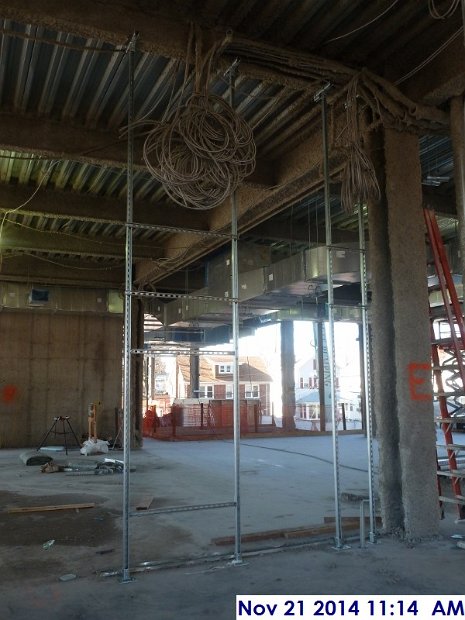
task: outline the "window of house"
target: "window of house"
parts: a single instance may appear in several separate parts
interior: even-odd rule
[[[247,384],[245,388],[245,397],[246,399],[259,398],[259,386],[257,385]]]
[[[220,364],[222,365],[218,365],[218,373],[221,374],[232,374],[233,372],[233,368],[232,364]]]
[[[213,398],[213,385],[200,385],[199,388],[199,398]]]
[[[225,396],[226,399],[232,399],[233,397],[233,386],[231,383],[230,385],[226,385],[226,389]]]
[[[300,388],[303,388],[304,386],[304,382],[303,377],[300,377]]]

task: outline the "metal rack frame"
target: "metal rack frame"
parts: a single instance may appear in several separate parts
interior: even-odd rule
[[[134,60],[137,38],[135,33],[127,47],[129,96],[128,101],[127,195],[126,224],[124,322],[123,434],[124,466],[123,478],[122,583],[132,582],[129,565],[130,549],[129,517],[231,507],[235,508],[235,544],[233,564],[242,564],[241,541],[240,433],[239,384],[239,359],[238,355],[239,333],[238,229],[236,193],[231,195],[231,234],[219,233],[159,225],[152,225],[133,222],[134,114]],[[130,512],[131,395],[131,359],[133,355],[179,354],[178,350],[164,348],[147,350],[132,348],[132,301],[134,297],[145,298],[190,298],[211,301],[227,301],[232,307],[233,351],[221,352],[233,356],[234,485],[234,500],[229,502],[173,507],[142,512]],[[189,233],[196,235],[215,236],[231,240],[231,298],[205,296],[133,290],[133,230],[147,229]],[[331,222],[329,176],[328,132],[326,93],[329,83],[315,97],[315,102],[321,101],[323,132],[323,160],[328,292],[329,343],[333,457],[334,465],[336,548],[344,548],[340,505],[340,473],[335,384],[334,291],[333,287]],[[366,257],[362,208],[359,212],[359,227],[362,300],[361,304],[364,347],[364,377],[366,388],[366,400],[369,473],[370,542],[376,541],[373,487],[373,458],[368,327],[367,310]],[[237,61],[228,71],[231,107],[235,106],[235,84]]]
[[[231,197],[231,234],[220,233],[157,225],[148,225],[133,222],[133,203],[134,133],[133,129],[134,115],[134,60],[137,38],[135,33],[127,47],[128,63],[128,84],[129,88],[128,111],[127,187],[125,270],[124,320],[123,425],[123,501],[122,558],[121,583],[132,582],[129,563],[130,555],[130,540],[129,523],[130,517],[150,516],[162,514],[235,507],[235,548],[233,564],[241,564],[240,469],[240,446],[239,369],[238,347],[239,333],[239,311],[237,203],[235,192]],[[178,349],[157,348],[148,350],[132,348],[132,298],[197,299],[209,301],[225,301],[232,304],[233,350],[214,353],[233,355],[233,418],[234,440],[234,501],[228,502],[172,507],[141,512],[130,511],[130,462],[131,440],[131,361],[133,355],[180,354]],[[231,267],[232,277],[230,298],[133,290],[133,230],[152,229],[231,239]],[[235,82],[235,62],[229,72],[231,104],[234,108]],[[201,352],[197,350],[196,354],[208,354],[208,351]]]
[[[323,150],[324,195],[328,300],[328,322],[329,326],[328,345],[330,376],[333,464],[335,504],[335,545],[338,550],[344,548],[344,543],[342,527],[341,508],[339,446],[339,435],[337,427],[337,410],[335,381],[336,371],[335,353],[334,314],[336,306],[334,302],[334,290],[332,256],[334,249],[332,242],[332,230],[330,196],[329,146],[328,135],[327,104],[326,95],[331,85],[327,83],[315,96],[314,100],[321,103]],[[359,252],[360,260],[361,290],[361,312],[362,322],[364,390],[367,426],[369,515],[370,521],[369,539],[371,543],[376,543],[376,524],[374,490],[374,468],[371,391],[369,329],[367,311],[368,302],[367,289],[366,252],[364,225],[363,206],[359,204],[358,211]]]

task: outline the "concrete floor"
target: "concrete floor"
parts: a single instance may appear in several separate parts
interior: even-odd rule
[[[336,551],[328,534],[316,543],[314,538],[272,539],[243,544],[244,562],[241,566],[230,565],[232,545],[218,546],[211,539],[234,534],[234,510],[230,508],[131,518],[130,566],[136,567],[145,562],[155,562],[156,572],[137,573],[135,582],[120,585],[117,577],[103,577],[101,573],[117,571],[121,568],[121,518],[122,476],[68,476],[64,473],[42,474],[39,467],[26,467],[19,459],[20,450],[2,450],[0,456],[2,474],[1,497],[4,506],[31,506],[95,501],[94,509],[18,514],[0,513],[0,602],[2,619],[81,618],[155,618],[164,620],[181,617],[227,619],[235,617],[234,597],[236,593],[319,594],[329,593],[401,594],[462,594],[464,550],[458,549],[452,534],[465,534],[464,523],[457,524],[452,507],[441,524],[442,538],[414,546],[382,536],[377,544],[361,549],[353,532],[346,532],[349,549]],[[331,459],[331,437],[281,437],[241,441],[242,511],[243,533],[317,525],[334,515],[334,490]],[[152,508],[233,500],[233,444],[229,441],[161,442],[146,440],[143,449],[132,453],[131,506],[135,506],[141,498],[153,497]],[[367,494],[367,443],[362,435],[340,436],[341,485],[343,517],[358,515],[358,503],[348,498]],[[78,577],[70,582],[60,582],[60,576],[71,573]],[[93,458],[73,454],[69,460],[88,462]],[[49,550],[43,548],[44,541],[56,540]],[[197,562],[184,563],[185,558],[198,558]],[[167,569],[168,561],[176,568]]]

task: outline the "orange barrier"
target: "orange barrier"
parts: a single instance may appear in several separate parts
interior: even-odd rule
[[[215,400],[206,402],[188,403],[179,402],[171,405],[169,412],[161,416],[157,415],[156,408],[150,408],[145,412],[143,420],[143,434],[147,437],[161,437],[194,434],[199,432],[203,435],[229,433],[233,431],[233,401],[229,399],[225,400]],[[240,400],[240,427],[241,433],[257,432],[261,422],[261,413],[260,400]]]

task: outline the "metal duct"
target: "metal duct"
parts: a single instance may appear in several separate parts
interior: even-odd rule
[[[75,312],[80,313],[84,312],[120,314],[122,312],[121,297],[118,291],[110,291],[106,289],[79,289],[70,287],[48,286],[34,287],[28,284],[4,282],[0,284],[0,306],[5,309],[57,312]]]

